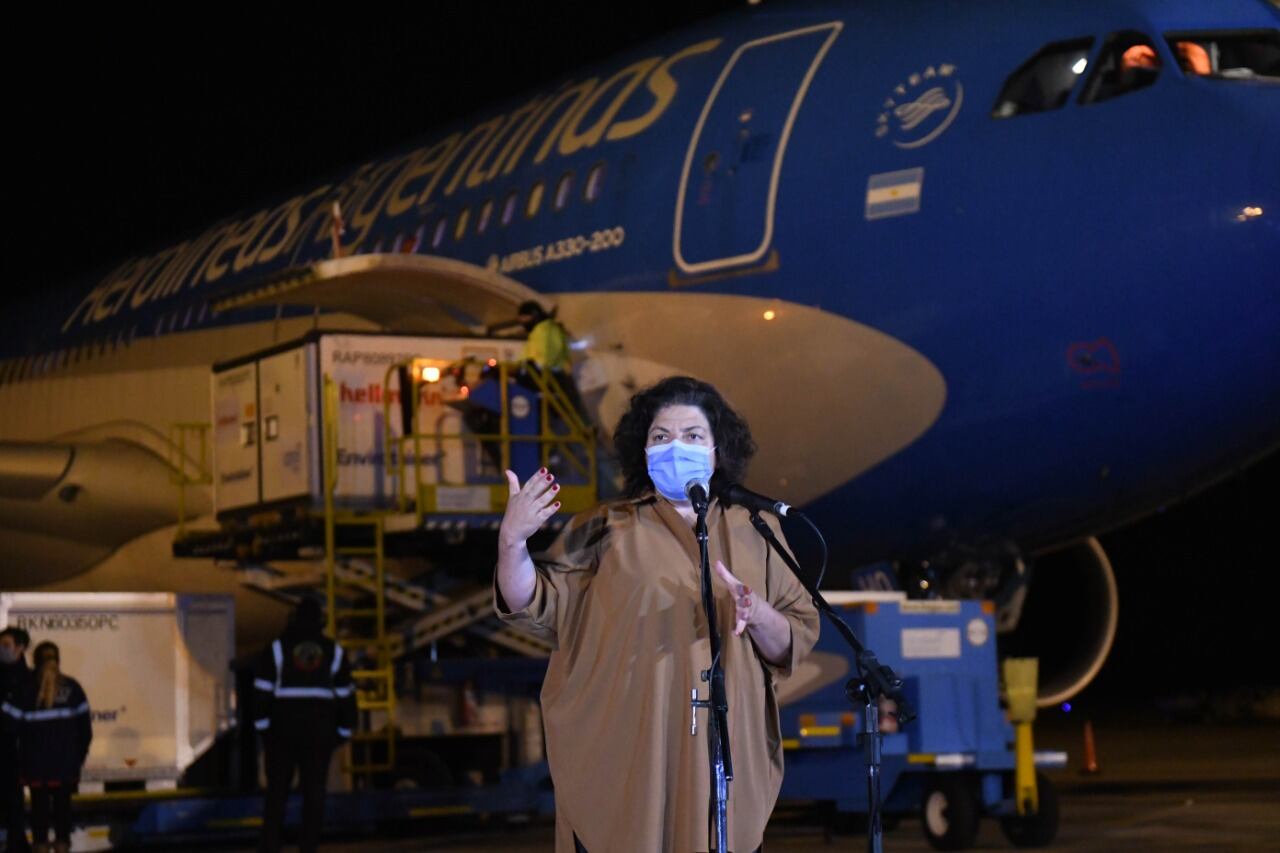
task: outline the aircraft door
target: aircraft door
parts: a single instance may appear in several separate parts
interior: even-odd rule
[[[838,21],[755,39],[740,46],[730,58],[704,106],[687,151],[677,198],[673,254],[680,275],[695,276],[757,264],[766,258],[771,247],[775,206],[782,163],[791,129],[812,78],[842,26]]]

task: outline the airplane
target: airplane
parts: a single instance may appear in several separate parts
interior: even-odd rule
[[[475,335],[512,317],[520,301],[542,299],[579,341],[598,423],[607,430],[637,388],[676,372],[712,381],[748,417],[761,450],[746,485],[799,506],[828,534],[833,567],[862,567],[861,584],[905,587],[911,594],[996,598],[1003,628],[1015,627],[1036,566],[1066,577],[1079,597],[1070,659],[1041,677],[1043,702],[1067,699],[1097,675],[1116,631],[1116,576],[1096,536],[1201,490],[1280,446],[1279,302],[1266,286],[1280,266],[1280,35],[1277,5],[1261,0],[1145,4],[801,2],[750,7],[692,25],[437,132],[43,298],[4,319],[0,387],[0,588],[236,591],[241,624],[255,638],[280,619],[277,604],[243,592],[233,571],[172,555],[177,516],[169,424],[210,420],[209,367],[327,328]],[[189,511],[209,515],[212,497],[195,493]]]

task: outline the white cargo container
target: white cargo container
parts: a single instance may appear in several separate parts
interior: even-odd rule
[[[0,593],[0,625],[22,627],[30,633],[33,646],[47,639],[59,645],[63,670],[82,683],[92,710],[94,736],[83,777],[90,784],[111,781],[146,781],[151,788],[171,786],[234,722],[234,677],[230,667],[234,652],[234,608],[231,596],[160,593]]]
[[[464,359],[514,361],[521,357],[524,341],[511,339],[434,337],[348,333],[317,333],[305,340],[214,367],[212,387],[215,505],[219,514],[283,502],[322,505],[322,385],[326,375],[335,383],[338,401],[338,481],[335,498],[343,505],[386,505],[397,487],[385,470],[385,401],[391,400],[391,435],[401,436],[398,380],[389,367],[409,359],[443,368]],[[465,432],[460,413],[444,401],[449,390],[447,381],[419,397],[418,422],[422,431],[442,438],[423,442],[423,483],[462,482],[464,459],[461,441],[442,437]]]

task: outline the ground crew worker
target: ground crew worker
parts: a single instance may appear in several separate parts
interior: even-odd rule
[[[561,324],[547,313],[537,301],[529,300],[521,304],[518,309],[518,321],[528,334],[523,357],[542,368],[561,372],[568,371],[571,367],[568,335]]]
[[[25,835],[24,801],[19,772],[19,759],[17,731],[18,721],[6,713],[0,713],[0,810],[3,814],[6,833],[6,853],[27,853],[30,849]],[[21,628],[7,627],[0,634],[0,708],[6,703],[15,708],[19,689],[31,678],[31,672],[26,663],[25,653],[30,641],[28,633]]]
[[[356,719],[356,700],[350,670],[341,647],[323,635],[324,622],[321,608],[314,598],[301,601],[284,633],[261,654],[255,673],[255,727],[264,737],[267,784],[260,851],[272,853],[279,850],[287,800],[296,768],[299,772],[303,799],[300,852],[316,851],[323,826],[326,776],[334,748],[351,737]]]
[[[52,642],[42,642],[34,650],[35,675],[18,690],[17,701],[4,704],[3,709],[18,724],[20,774],[30,793],[34,853],[47,853],[51,813],[55,840],[52,849],[56,853],[67,853],[70,849],[71,827],[70,800],[77,787],[92,737],[90,705],[82,688],[75,679],[60,672],[60,650]]]
[[[585,423],[590,423],[573,375],[568,334],[562,325],[536,301],[530,300],[522,303],[518,309],[518,321],[528,334],[523,358],[545,371],[550,371],[565,394],[570,404]]]

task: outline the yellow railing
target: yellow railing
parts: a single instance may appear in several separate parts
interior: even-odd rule
[[[353,753],[345,768],[351,774],[371,774],[393,770],[396,754],[394,658],[391,639],[387,631],[385,527],[385,510],[362,514],[338,510],[334,504],[339,478],[339,405],[336,383],[326,374],[323,384],[324,501],[326,590],[329,634],[356,660],[370,661],[371,666],[353,666],[352,676],[356,683],[360,724],[352,739]],[[369,558],[373,564],[373,580],[363,582],[338,576],[339,557]],[[339,599],[339,588],[373,598],[373,607],[344,607]],[[386,725],[379,731],[371,730],[369,715],[373,712],[384,712]],[[365,531],[372,536],[372,544],[352,544],[350,534]],[[376,756],[373,747],[384,744],[384,755]],[[343,544],[339,543],[339,530],[347,533]],[[362,760],[355,752],[362,747],[365,753]],[[357,628],[372,624],[372,631]]]
[[[187,518],[187,487],[209,485],[213,480],[210,466],[208,437],[211,426],[207,423],[183,422],[170,425],[168,442],[166,446],[167,461],[171,472],[171,482],[178,487],[178,515],[177,535],[180,539],[185,535]],[[198,447],[198,455],[192,456],[188,451],[188,439],[190,435],[193,448]]]
[[[511,467],[512,449],[518,442],[539,442],[541,464],[550,469],[554,453],[564,474],[558,496],[564,512],[575,512],[595,504],[598,495],[596,437],[554,375],[524,366],[539,400],[540,427],[537,435],[511,435],[511,386],[517,365],[495,363],[499,395],[498,432],[476,434],[465,430],[424,432],[419,422],[418,383],[413,377],[401,393],[411,394],[410,423],[404,436],[396,434],[391,425],[401,420],[391,393],[383,394],[384,473],[395,480],[395,505],[356,511],[336,505],[339,485],[340,409],[337,385],[329,375],[323,377],[322,439],[324,451],[323,493],[325,542],[325,575],[329,633],[351,653],[361,716],[360,728],[353,738],[353,755],[346,768],[351,774],[372,774],[393,769],[396,747],[394,659],[402,639],[387,632],[387,586],[385,542],[389,514],[414,512],[420,525],[425,514],[439,512],[500,513],[506,504],[508,488],[504,477],[486,477],[486,482],[445,481],[443,465],[432,479],[424,462],[423,446],[430,441],[436,446],[478,444],[477,453],[496,445],[502,468]],[[441,506],[438,489],[465,486],[483,498],[464,510]],[[349,571],[339,571],[339,563],[344,557],[371,560],[373,573],[357,580]],[[389,366],[382,387],[389,390],[394,372],[407,368],[412,377],[412,360]],[[385,713],[385,727],[372,731],[371,714]]]
[[[423,462],[423,444],[430,441],[438,448],[450,442],[497,445],[500,468],[510,469],[513,443],[539,443],[541,466],[551,468],[553,455],[558,454],[562,469],[559,495],[562,512],[577,512],[588,508],[598,501],[597,445],[595,430],[586,422],[556,377],[527,363],[520,365],[502,362],[490,366],[496,370],[499,395],[499,430],[495,433],[423,431],[419,422],[418,390],[421,385],[414,373],[413,360],[406,360],[388,367],[382,387],[389,388],[393,373],[404,370],[410,378],[410,387],[399,392],[412,395],[411,422],[401,435],[391,427],[402,420],[392,408],[398,405],[389,394],[383,394],[384,472],[395,484],[397,506],[401,512],[414,511],[420,524],[425,514],[447,511],[453,513],[500,513],[505,506],[509,491],[504,477],[495,482],[446,481],[443,466],[437,466],[435,482],[428,482]],[[512,435],[510,386],[517,371],[522,371],[532,382],[539,398],[540,429],[537,435]],[[462,508],[440,505],[439,489],[461,486],[480,490],[481,499]],[[557,433],[552,425],[558,423],[567,429]],[[465,394],[459,394],[457,402],[467,400]]]

